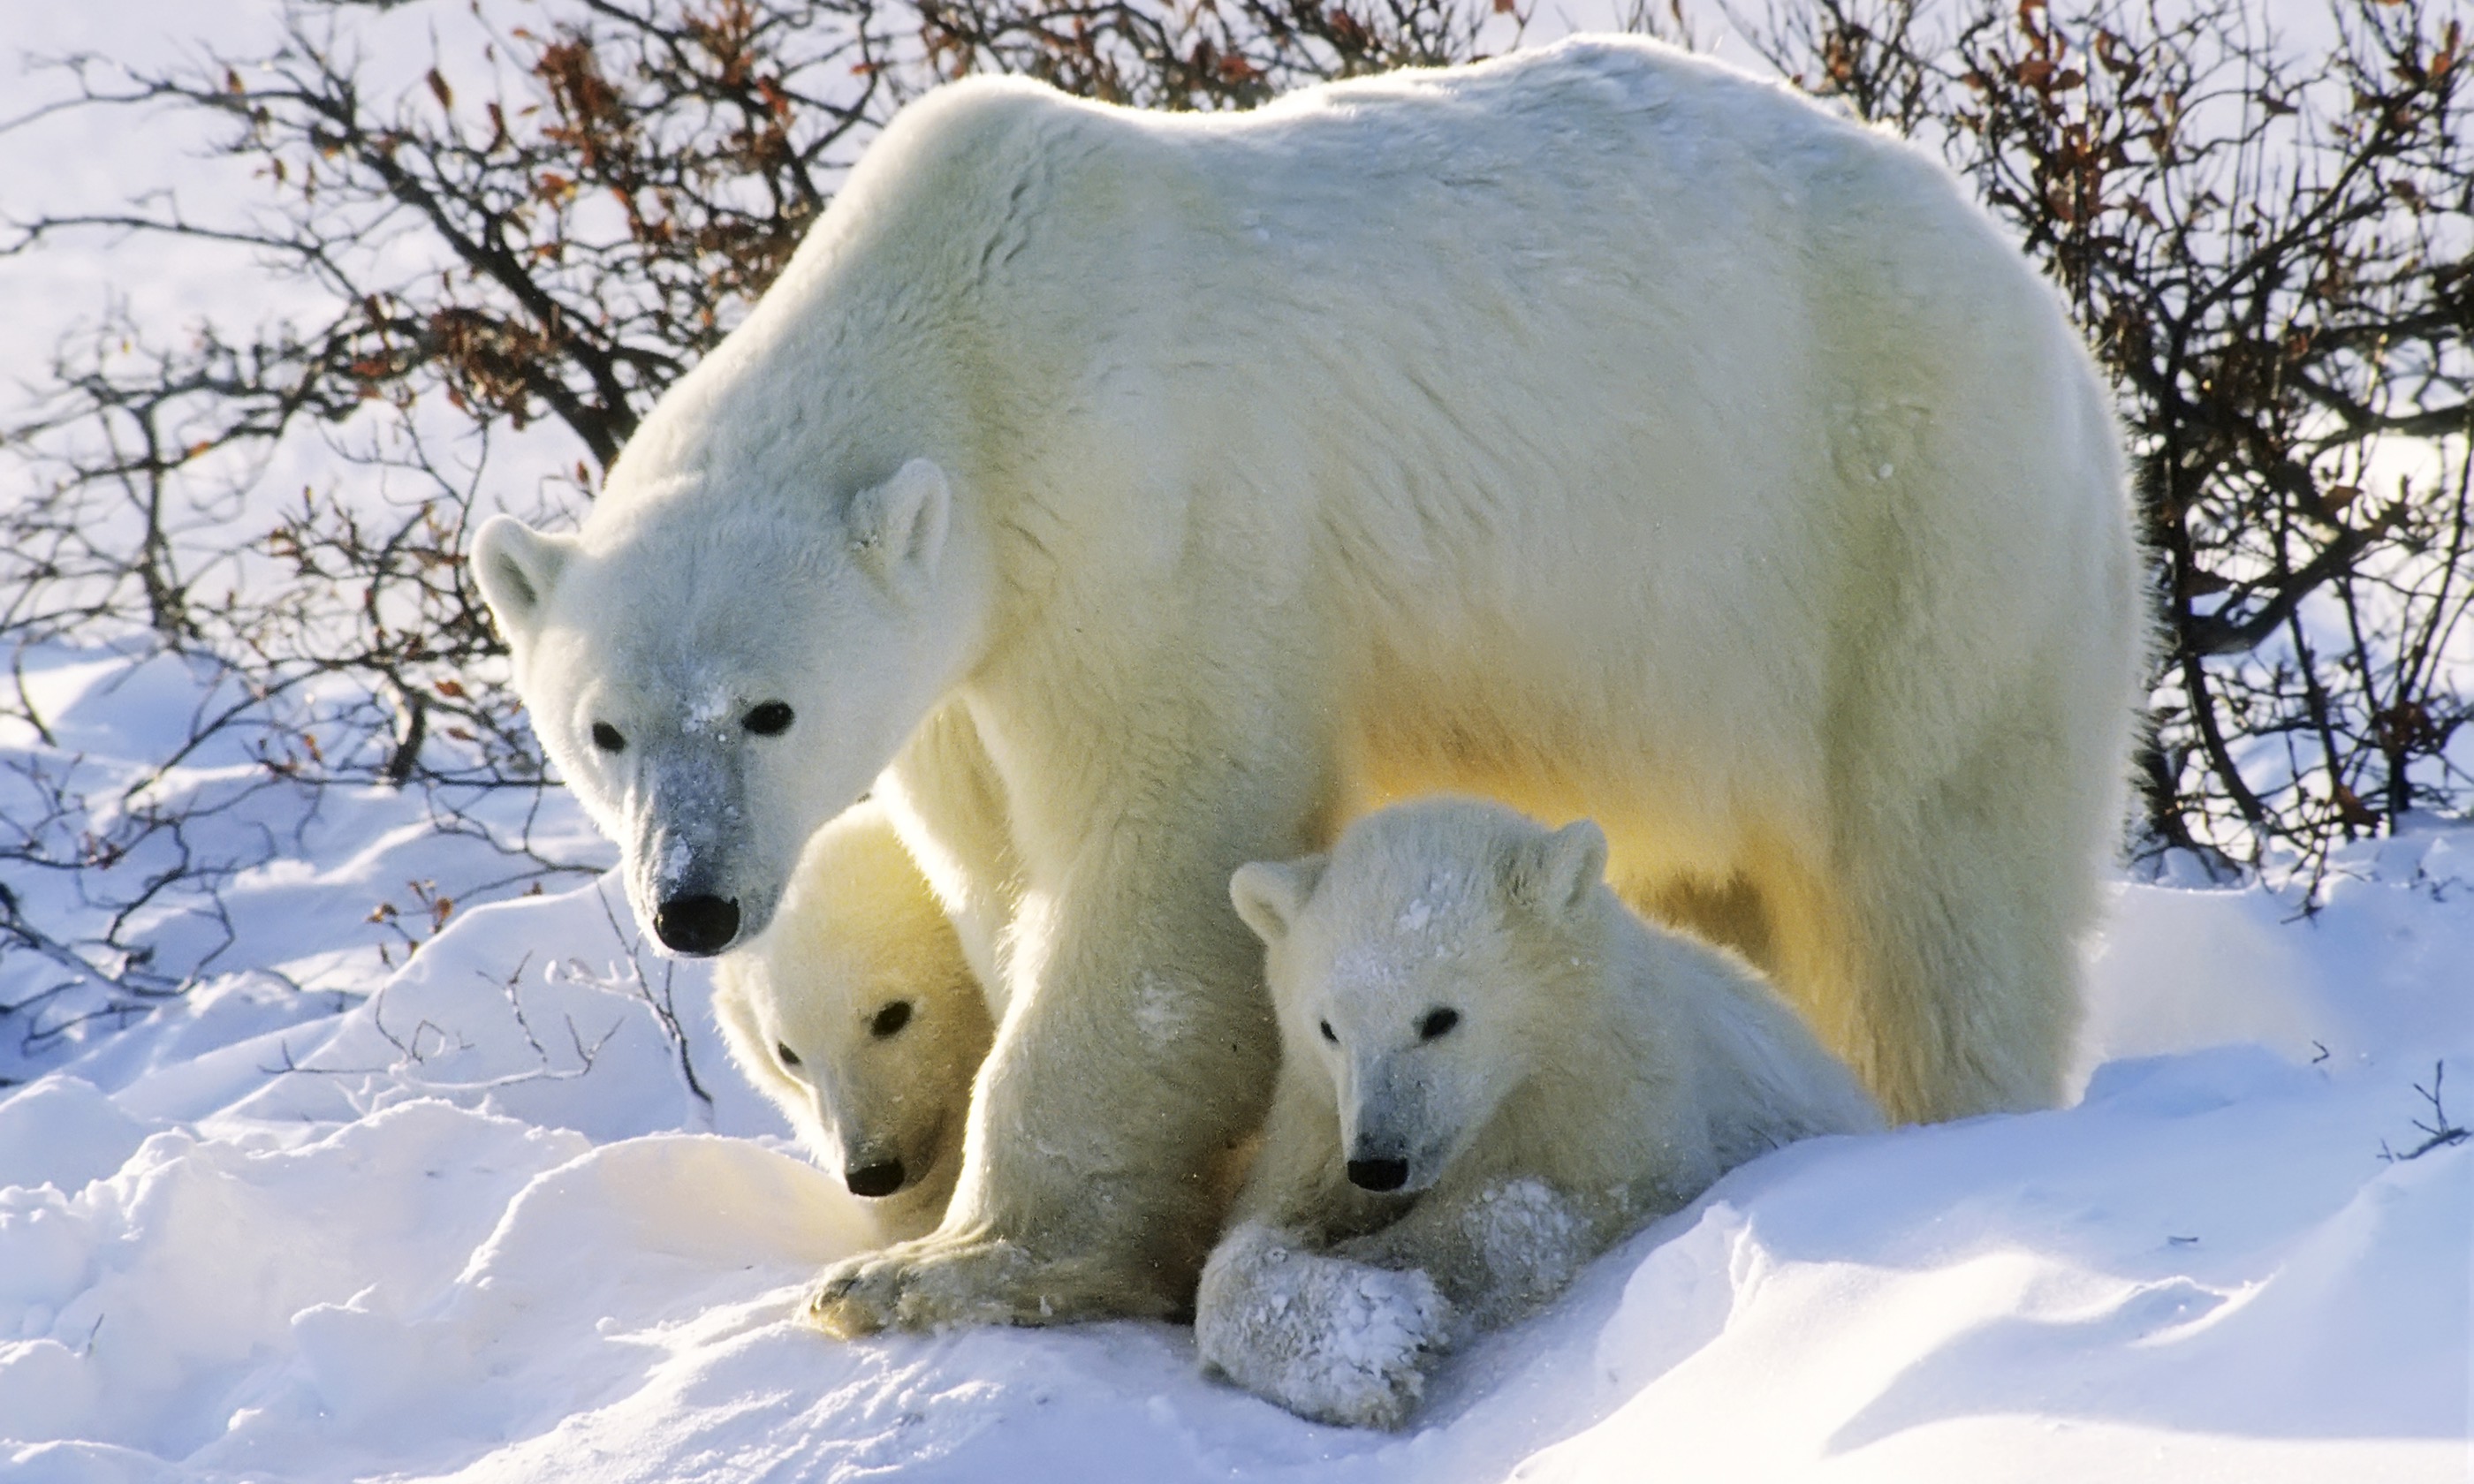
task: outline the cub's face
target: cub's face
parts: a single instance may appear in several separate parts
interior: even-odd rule
[[[545,536],[502,515],[482,526],[473,545],[473,572],[513,651],[516,682],[545,750],[598,826],[623,848],[630,903],[667,951],[715,954],[760,935],[776,910],[801,847],[818,827],[862,794],[958,674],[977,633],[978,604],[959,562],[943,561],[950,493],[936,466],[915,459],[885,485],[856,496],[843,515],[796,526],[682,495],[623,515],[579,538]]]
[[[1492,1118],[1505,1091],[1527,1076],[1526,1054],[1517,1032],[1498,934],[1478,909],[1449,927],[1437,922],[1420,930],[1333,931],[1337,924],[1309,922],[1293,945],[1280,1002],[1285,1048],[1313,1059],[1335,1092],[1348,1178],[1364,1189],[1418,1192],[1433,1186]]]
[[[1246,866],[1231,879],[1232,901],[1266,943],[1268,975],[1281,1021],[1285,1071],[1315,1075],[1334,1095],[1349,1181],[1367,1190],[1411,1192],[1431,1188],[1468,1148],[1533,1069],[1536,1017],[1553,1012],[1540,998],[1541,918],[1569,910],[1581,891],[1595,887],[1605,847],[1593,825],[1551,834],[1494,806],[1441,800],[1385,811],[1354,825],[1331,856]],[[1561,868],[1549,880],[1540,866]]]
[[[853,956],[769,953],[761,949],[725,958],[718,972],[716,1007],[738,1061],[790,1117],[806,1142],[856,1195],[875,1199],[929,1188],[950,1189],[958,1170],[974,1075],[993,1034],[981,992],[957,962],[942,978],[878,973]]]

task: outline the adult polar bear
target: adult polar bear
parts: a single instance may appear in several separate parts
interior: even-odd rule
[[[711,953],[764,928],[808,833],[874,785],[959,924],[1002,1021],[977,1092],[960,1186],[938,1232],[827,1272],[815,1306],[828,1328],[1176,1311],[1189,1300],[1225,1189],[1205,1169],[1261,1118],[1276,1047],[1254,943],[1227,902],[1233,867],[1316,849],[1343,816],[1428,788],[1490,794],[1540,818],[1597,817],[1626,896],[1740,945],[1900,1118],[1939,1118],[2053,1100],[2077,1008],[2075,952],[2117,816],[2141,629],[2134,549],[2107,398],[2052,296],[1939,167],[1772,86],[1648,42],[1590,38],[1475,66],[1318,86],[1242,117],[1156,116],[1088,105],[1021,81],[966,81],[928,94],[886,129],[764,301],[645,420],[576,537],[485,525],[473,557],[546,751],[627,852],[631,894],[672,948]]]

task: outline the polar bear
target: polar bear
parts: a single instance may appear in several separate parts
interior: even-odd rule
[[[1303,1416],[1356,1425],[1398,1425],[1419,1394],[1425,1363],[1462,1328],[1492,1328],[1553,1297],[1586,1262],[1654,1216],[1683,1208],[1730,1168],[1800,1137],[1880,1128],[1880,1113],[1850,1072],[1738,957],[1644,923],[1605,886],[1606,837],[1587,820],[1551,832],[1501,806],[1460,799],[1398,804],[1349,826],[1330,856],[1242,867],[1229,888],[1238,913],[1264,940],[1284,1048],[1260,1154],[1200,1285],[1196,1338],[1205,1363]]]
[[[781,1107],[805,1143],[864,1199],[887,1241],[922,1235],[938,1225],[958,1178],[973,1080],[994,1037],[988,1007],[942,906],[910,860],[882,805],[864,801],[821,829],[804,850],[769,928],[752,944],[717,962],[714,1006],[732,1057],[755,1087]]]
[[[764,929],[813,828],[875,788],[985,971],[997,1021],[952,1207],[936,1233],[828,1270],[814,1310],[828,1329],[1182,1312],[1225,1211],[1202,1169],[1262,1119],[1277,1049],[1255,941],[1227,904],[1237,865],[1307,853],[1383,800],[1451,790],[1605,826],[1616,889],[1650,913],[1740,947],[1901,1120],[2037,1107],[2057,1099],[2078,1010],[2079,952],[2119,822],[2142,634],[2140,573],[2109,397],[2055,297],[1945,171],[1917,151],[1724,66],[1634,38],[1577,39],[1477,65],[1336,83],[1234,116],[1152,115],[1077,101],[1027,80],[963,80],[915,100],[880,134],[763,301],[645,417],[574,535],[486,523],[472,557],[545,751],[624,853],[629,893],[670,950],[712,954]]]

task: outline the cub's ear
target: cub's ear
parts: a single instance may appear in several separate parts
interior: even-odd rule
[[[942,467],[926,458],[914,458],[904,465],[889,480],[854,497],[850,507],[848,527],[861,558],[890,586],[933,579],[949,526],[953,492]]]
[[[474,536],[469,559],[475,581],[502,634],[512,642],[527,642],[538,626],[539,617],[573,548],[573,539],[538,533],[511,515],[499,515],[483,523]]]
[[[1559,915],[1575,909],[1603,878],[1608,848],[1604,833],[1594,822],[1584,819],[1516,848],[1505,868],[1506,884],[1511,896],[1538,909]]]
[[[1269,945],[1283,942],[1318,883],[1327,862],[1325,855],[1312,855],[1286,862],[1255,862],[1240,867],[1232,875],[1229,887],[1231,901],[1242,920]]]

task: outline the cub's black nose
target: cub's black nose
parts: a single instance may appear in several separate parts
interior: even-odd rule
[[[1346,1176],[1351,1184],[1368,1191],[1386,1192],[1397,1190],[1404,1185],[1408,1177],[1408,1164],[1405,1160],[1389,1159],[1385,1160],[1349,1160],[1346,1164]]]
[[[887,1196],[899,1190],[905,1183],[905,1167],[897,1159],[847,1169],[845,1177],[848,1189],[855,1195],[871,1198]]]
[[[712,955],[728,946],[739,931],[740,912],[736,902],[708,895],[675,897],[661,903],[654,916],[654,931],[664,945],[676,952],[696,956]]]

